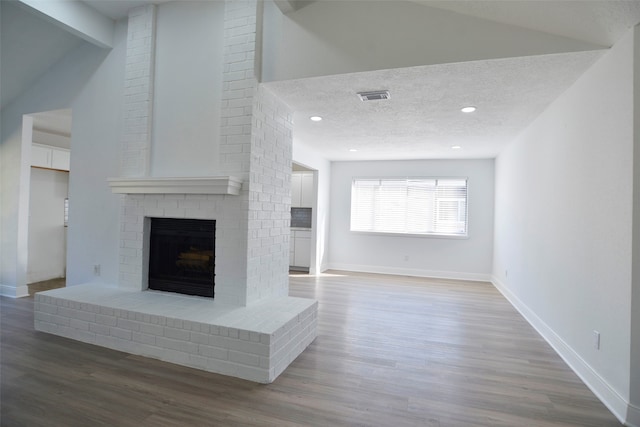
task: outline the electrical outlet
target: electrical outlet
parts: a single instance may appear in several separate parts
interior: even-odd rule
[[[404,261],[409,261],[409,256],[407,255],[404,256]]]
[[[100,276],[101,272],[101,266],[98,264],[97,264],[93,266],[93,270],[94,276]]]
[[[599,350],[600,348],[600,332],[599,332],[596,330],[594,330],[593,333],[593,345],[594,349]]]
[[[504,274],[505,278],[508,277],[508,271],[506,268]]]

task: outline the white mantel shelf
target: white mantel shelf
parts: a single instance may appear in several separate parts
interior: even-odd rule
[[[232,176],[217,176],[213,177],[154,177],[132,178],[109,178],[108,181],[113,193],[120,194],[206,194],[229,195],[238,195],[241,188],[242,182],[239,178]]]

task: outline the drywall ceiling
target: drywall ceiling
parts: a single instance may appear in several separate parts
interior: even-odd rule
[[[0,62],[2,66],[0,77],[0,81],[2,88],[0,92],[0,104],[3,108],[32,84],[50,67],[67,53],[81,44],[82,40],[29,11],[28,8],[19,6],[19,3],[8,1],[0,1],[1,18],[0,51]]]
[[[300,143],[316,149],[331,160],[351,160],[492,158],[580,76],[604,51],[595,51],[548,55],[415,67],[266,83],[266,87],[270,89],[294,110],[294,143]],[[392,99],[362,102],[356,92],[377,89],[389,90]],[[469,105],[477,106],[477,111],[468,115],[459,110]],[[311,121],[308,117],[317,115],[324,119],[318,122]]]
[[[67,137],[71,137],[72,123],[72,113],[70,109],[61,109],[59,110],[55,110],[42,112],[31,114],[34,120],[33,125],[33,129],[39,131]]]
[[[623,36],[626,32],[640,21],[640,0],[571,0],[557,1],[523,0],[512,1],[480,0],[466,1],[454,0],[412,0],[413,2],[498,22],[567,37],[608,47],[612,45]]]
[[[130,9],[149,4],[159,4],[168,2],[172,0],[84,0],[84,2],[99,12],[108,17],[115,20],[118,20],[127,16]],[[219,1],[217,0],[199,0],[202,1]]]

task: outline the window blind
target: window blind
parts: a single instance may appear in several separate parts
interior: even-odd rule
[[[435,178],[359,178],[353,180],[351,203],[351,231],[410,234],[467,236],[467,179]]]

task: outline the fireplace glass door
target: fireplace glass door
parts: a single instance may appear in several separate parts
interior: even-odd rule
[[[176,219],[166,218],[151,218],[151,226],[149,260],[149,289],[174,292],[190,295],[214,297],[215,243],[215,220]]]

